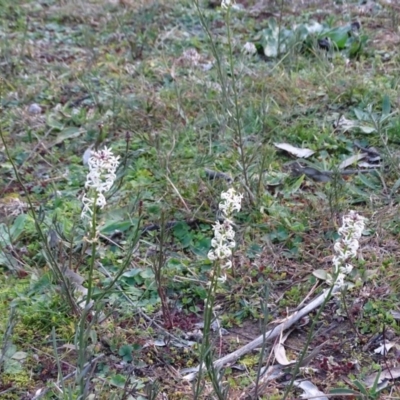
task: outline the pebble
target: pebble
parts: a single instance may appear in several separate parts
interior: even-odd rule
[[[30,105],[28,109],[29,114],[34,115],[40,114],[42,113],[42,109],[39,104],[34,103]]]

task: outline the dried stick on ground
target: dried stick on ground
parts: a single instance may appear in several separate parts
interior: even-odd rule
[[[328,296],[330,289],[325,289],[321,294],[300,310],[296,312],[282,323],[278,325],[274,328],[256,338],[251,342],[235,351],[219,359],[214,362],[214,366],[217,370],[229,363],[233,362],[262,344],[263,340],[270,341],[274,339],[278,336],[285,330],[289,328],[306,315],[318,307],[321,306]],[[199,369],[197,366],[195,372],[186,375],[182,378],[191,382],[194,379]],[[331,295],[339,291],[339,286],[334,286],[331,292]]]

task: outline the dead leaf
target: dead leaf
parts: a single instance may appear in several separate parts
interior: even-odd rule
[[[374,373],[370,375],[364,379],[364,382],[368,388],[369,388],[373,387],[376,380],[378,373],[379,375],[378,382],[376,383],[380,384],[385,380],[389,380],[396,379],[400,377],[400,367],[396,367],[396,368],[387,369]]]
[[[334,123],[334,128],[343,130],[343,132],[346,132],[351,130],[352,129],[360,129],[362,132],[367,134],[375,132],[376,130],[374,127],[366,125],[362,125],[359,121],[347,119],[347,118],[343,116],[342,115],[338,121]]]
[[[289,361],[287,358],[285,349],[283,345],[283,344],[292,331],[293,330],[289,330],[284,336],[281,335],[279,342],[275,344],[273,348],[275,356],[276,359],[279,364],[282,365],[286,366],[294,364],[297,360]]]
[[[367,162],[362,162],[358,164],[359,167],[364,168],[371,168],[376,169],[381,167],[383,165],[379,164],[371,164]]]
[[[394,342],[384,341],[379,347],[374,350],[375,353],[383,355],[387,355],[391,348],[397,345]]]
[[[343,130],[343,132],[346,132],[353,128],[357,126],[357,122],[346,118],[345,116],[341,116],[337,122],[336,120],[333,124],[334,128],[336,129],[338,128]]]
[[[324,393],[319,390],[316,386],[309,381],[304,381],[300,382],[296,381],[294,383],[297,387],[301,388],[304,392],[300,397],[304,399],[323,400],[328,400],[328,399]]]
[[[400,320],[400,312],[398,311],[392,310],[391,313],[392,317],[397,320]]]
[[[359,153],[349,157],[343,161],[342,162],[339,166],[339,170],[345,169],[351,165],[355,164],[360,160],[366,157],[367,155],[367,153]]]
[[[287,143],[274,143],[274,146],[295,156],[299,158],[307,158],[314,154],[315,152],[310,149],[304,148],[298,148]]]

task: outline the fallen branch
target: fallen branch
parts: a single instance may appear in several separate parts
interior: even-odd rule
[[[323,304],[329,294],[333,295],[335,293],[339,291],[339,286],[334,286],[332,290],[326,288],[321,294],[300,310],[296,312],[274,328],[256,338],[251,342],[235,351],[219,359],[214,362],[214,366],[217,370],[229,363],[233,362],[262,344],[264,340],[269,341],[273,340],[281,334],[285,330],[289,328],[306,315]],[[183,379],[191,381],[195,378],[199,370],[199,366],[196,367],[194,372],[183,376]]]

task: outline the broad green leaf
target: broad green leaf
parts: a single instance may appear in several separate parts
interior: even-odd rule
[[[132,353],[133,349],[131,345],[129,345],[125,344],[120,347],[118,354],[122,357],[125,362],[130,362],[133,360]]]
[[[142,270],[140,274],[140,276],[144,279],[153,279],[154,277],[154,272],[149,268],[145,268],[147,269]]]
[[[0,249],[4,249],[3,248],[8,246],[11,244],[12,240],[9,229],[3,222],[1,225],[0,223]]]
[[[192,244],[190,248],[192,252],[198,256],[202,257],[206,257],[210,248],[210,238],[206,237],[205,237],[201,239]]]
[[[370,118],[369,114],[357,108],[354,108],[353,111],[356,117],[359,121],[369,121],[370,119]]]
[[[130,278],[135,276],[141,273],[142,271],[143,270],[139,268],[135,268],[125,272],[122,276],[125,277]]]
[[[15,220],[10,230],[10,231],[12,238],[13,241],[17,240],[23,231],[24,229],[27,218],[27,214],[20,214]]]
[[[19,361],[10,359],[6,359],[4,362],[4,366],[3,369],[4,373],[12,375],[15,375],[20,373],[23,371],[23,367],[21,363]]]
[[[116,374],[111,378],[110,383],[115,386],[120,388],[124,388],[125,387],[126,379],[123,375],[119,374]]]
[[[327,280],[328,276],[328,274],[325,270],[321,269],[320,269],[313,271],[312,275],[313,274],[316,277],[321,280]]]
[[[377,181],[374,182],[372,178],[373,177],[368,177],[364,174],[359,174],[358,177],[362,182],[364,185],[375,191],[380,189],[380,187],[377,183]]]
[[[337,49],[341,50],[345,48],[348,40],[349,39],[348,32],[352,29],[348,26],[344,26],[346,27],[342,27],[336,28],[327,32],[323,32],[322,35],[326,37],[329,37],[334,44],[337,48]]]
[[[115,231],[119,231],[124,232],[128,230],[131,226],[132,225],[130,221],[129,220],[125,220],[123,221],[109,221],[111,222],[105,224],[101,229],[101,233],[105,235],[109,235],[115,233]]]
[[[85,133],[85,130],[75,127],[68,127],[70,128],[63,129],[57,136],[57,137],[53,143],[53,145],[57,145],[60,144],[66,140],[76,138]]]
[[[61,131],[64,127],[64,124],[60,122],[55,119],[54,120],[54,116],[49,116],[47,119],[47,125],[55,130]]]

